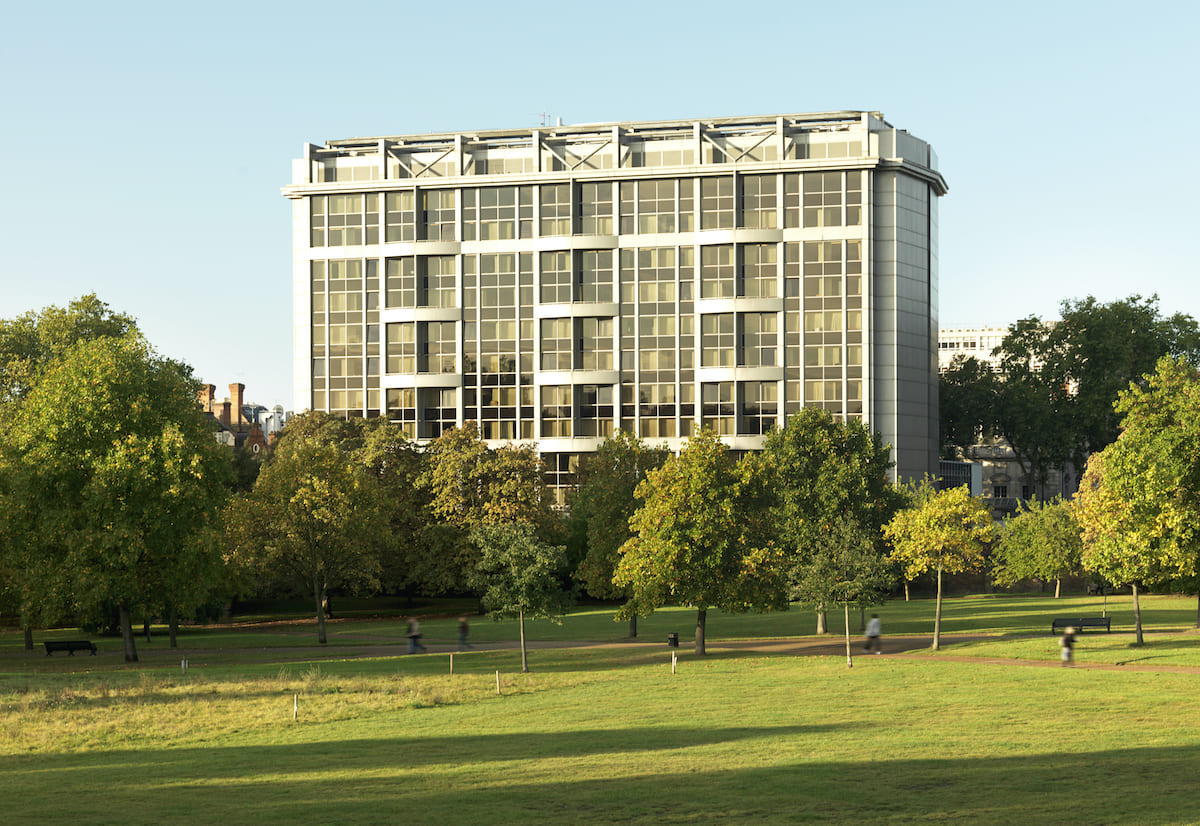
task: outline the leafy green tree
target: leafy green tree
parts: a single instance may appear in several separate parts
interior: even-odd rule
[[[910,580],[931,570],[937,572],[937,589],[933,649],[939,649],[944,573],[956,574],[983,566],[987,546],[995,537],[995,529],[990,512],[981,499],[972,496],[965,485],[938,492],[927,480],[914,487],[912,494],[913,503],[909,508],[899,511],[882,530],[893,546],[892,559],[903,566],[905,578]]]
[[[786,428],[768,433],[762,453],[752,454],[745,460],[761,477],[766,497],[772,541],[788,559],[791,596],[814,605],[818,611],[818,633],[826,633],[824,605],[836,601],[833,591],[822,592],[834,583],[820,574],[842,553],[833,537],[835,526],[851,524],[863,535],[876,538],[876,556],[884,557],[881,530],[904,501],[887,477],[892,465],[889,446],[859,421],[844,422],[822,409],[806,408],[789,416]]]
[[[845,617],[847,664],[852,664],[849,617],[851,605],[860,609],[882,603],[886,591],[895,580],[894,570],[880,548],[881,533],[878,527],[865,528],[848,515],[833,518],[825,531],[817,535],[809,554],[791,569],[792,588],[790,595],[794,600],[816,604],[842,604]]]
[[[558,519],[553,512],[553,499],[544,482],[544,467],[531,445],[507,445],[495,450],[490,449],[481,438],[476,423],[468,421],[462,428],[449,428],[425,448],[426,466],[418,482],[429,496],[431,510],[437,521],[462,527],[469,531],[478,525],[518,522],[532,524],[544,530],[557,525]]]
[[[561,586],[565,557],[565,547],[546,544],[538,538],[535,527],[527,523],[497,523],[481,525],[472,532],[472,540],[479,549],[480,558],[471,576],[471,582],[482,594],[482,605],[496,618],[515,617],[519,620],[522,672],[529,672],[525,628],[525,616],[557,619],[571,606],[574,597]]]
[[[1114,583],[1131,585],[1134,594],[1136,642],[1143,643],[1138,589],[1197,579],[1198,571],[1197,549],[1200,545],[1200,374],[1187,360],[1163,358],[1143,386],[1134,385],[1122,394],[1115,410],[1123,415],[1124,430],[1117,440],[1090,458],[1073,507],[1083,536],[1083,565]]]
[[[1037,579],[1043,581],[1055,580],[1055,598],[1060,597],[1062,577],[1082,574],[1082,544],[1078,526],[1069,503],[1058,497],[1047,502],[1032,501],[1024,504],[1019,512],[1002,523],[996,546],[996,565],[993,571],[993,578],[999,585],[1010,585],[1022,579]]]
[[[234,500],[226,515],[230,562],[260,578],[263,571],[284,571],[302,585],[314,600],[319,643],[327,643],[324,606],[332,588],[367,589],[378,587],[381,549],[388,543],[388,514],[378,479],[355,454],[353,445],[339,439],[340,426],[321,413],[307,413],[293,419],[280,435],[251,492]]]
[[[635,492],[644,502],[631,519],[632,537],[623,545],[613,584],[630,589],[632,597],[621,610],[622,617],[636,612],[644,616],[670,601],[697,607],[695,652],[704,655],[707,607],[713,606],[730,613],[786,607],[782,554],[769,543],[760,481],[737,464],[715,434],[706,429],[690,439],[681,454],[648,473]]]
[[[111,311],[95,294],[89,294],[73,301],[64,309],[52,305],[39,312],[31,311],[13,319],[0,319],[0,406],[24,398],[36,384],[46,369],[77,343],[103,338],[122,338],[138,332],[133,317]]]
[[[940,445],[946,458],[955,459],[969,448],[992,437],[997,430],[996,413],[1001,387],[990,366],[974,358],[959,355],[953,360],[947,370],[939,376]]]
[[[196,538],[212,521],[224,501],[229,465],[198,407],[195,382],[187,367],[157,356],[142,339],[132,335],[124,338],[99,337],[70,347],[45,367],[19,404],[10,409],[4,449],[11,472],[5,504],[6,535],[23,537],[10,558],[24,582],[24,610],[46,621],[70,612],[83,619],[97,618],[109,604],[117,607],[127,662],[138,660],[130,622],[132,611],[179,604],[208,585],[200,575],[217,567],[204,557],[212,548]]]
[[[604,599],[628,597],[627,590],[616,587],[613,582],[613,576],[620,559],[620,548],[631,535],[628,523],[640,504],[635,491],[648,472],[661,466],[671,455],[666,447],[651,448],[632,433],[621,431],[605,440],[595,454],[586,457],[580,462],[579,485],[573,501],[571,520],[584,538],[586,551],[574,575],[591,596]],[[630,616],[630,637],[636,637],[636,613]]]
[[[1012,446],[1024,471],[1043,488],[1050,470],[1063,467],[1069,461],[1082,468],[1088,456],[1116,440],[1119,430],[1119,416],[1112,406],[1123,389],[1152,371],[1162,355],[1183,356],[1196,363],[1200,355],[1200,332],[1194,319],[1181,313],[1166,318],[1159,313],[1157,295],[1146,298],[1136,295],[1104,305],[1092,298],[1062,302],[1060,322],[1044,322],[1033,316],[1012,325],[1000,348],[1003,383],[998,408],[1000,430]]]

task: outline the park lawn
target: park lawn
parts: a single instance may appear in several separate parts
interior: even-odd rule
[[[0,687],[0,770],[9,781],[0,809],[7,824],[77,821],[93,823],[279,823],[736,822],[740,823],[969,821],[975,823],[1193,823],[1194,779],[1200,747],[1200,674],[1045,668],[927,658],[860,657],[850,670],[842,658],[743,655],[716,646],[706,659],[681,651],[675,675],[665,650],[645,647],[538,650],[531,674],[517,674],[514,651],[479,651],[456,657],[453,677],[445,655],[274,663],[229,662],[182,671],[163,667],[103,668],[76,661],[74,670],[48,674],[6,659]]]

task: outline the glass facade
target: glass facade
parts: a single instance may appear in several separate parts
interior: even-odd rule
[[[762,137],[712,137],[703,124],[642,139],[637,134],[560,146],[550,138],[496,155],[406,152],[399,138],[379,176],[342,178],[328,171],[342,163],[336,145],[312,165],[312,177],[286,193],[303,203],[306,280],[305,405],[346,416],[384,415],[417,439],[435,438],[446,428],[474,419],[488,440],[539,440],[556,484],[572,478],[578,455],[621,428],[677,448],[700,422],[747,450],[802,405],[817,405],[841,417],[870,419],[874,395],[870,362],[872,295],[865,285],[892,273],[874,269],[868,251],[888,205],[871,203],[880,154],[870,150],[879,121],[859,116],[835,128],[853,133],[835,142],[817,140],[834,127],[797,120],[791,131],[766,120]],[[364,191],[328,192],[329,182],[345,180]]]

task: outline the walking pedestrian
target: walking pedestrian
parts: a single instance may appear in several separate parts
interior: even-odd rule
[[[877,614],[873,614],[866,627],[866,639],[864,649],[869,654],[873,648],[875,654],[881,654],[881,621]]]
[[[406,635],[408,639],[408,654],[414,654],[419,647],[422,652],[426,651],[426,647],[421,642],[421,634],[419,622],[415,617],[409,617]]]
[[[1061,666],[1066,667],[1073,666],[1073,646],[1075,642],[1075,631],[1074,627],[1067,627],[1063,635],[1060,640],[1061,656]]]
[[[469,625],[465,616],[461,616],[458,620],[458,650],[463,651],[471,647],[467,642],[469,631]]]

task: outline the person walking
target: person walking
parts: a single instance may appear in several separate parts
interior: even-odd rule
[[[873,614],[866,627],[866,640],[864,650],[869,654],[874,648],[874,654],[881,654],[881,621],[877,614]]]
[[[409,617],[406,635],[408,639],[408,654],[416,653],[417,647],[423,652],[427,650],[425,646],[420,642],[422,636],[418,620],[414,617]]]
[[[469,625],[465,616],[461,616],[458,620],[458,650],[463,651],[471,647],[467,642],[469,631]]]
[[[1073,666],[1073,646],[1075,642],[1075,629],[1068,626],[1060,640],[1061,656],[1061,666],[1066,667]]]

